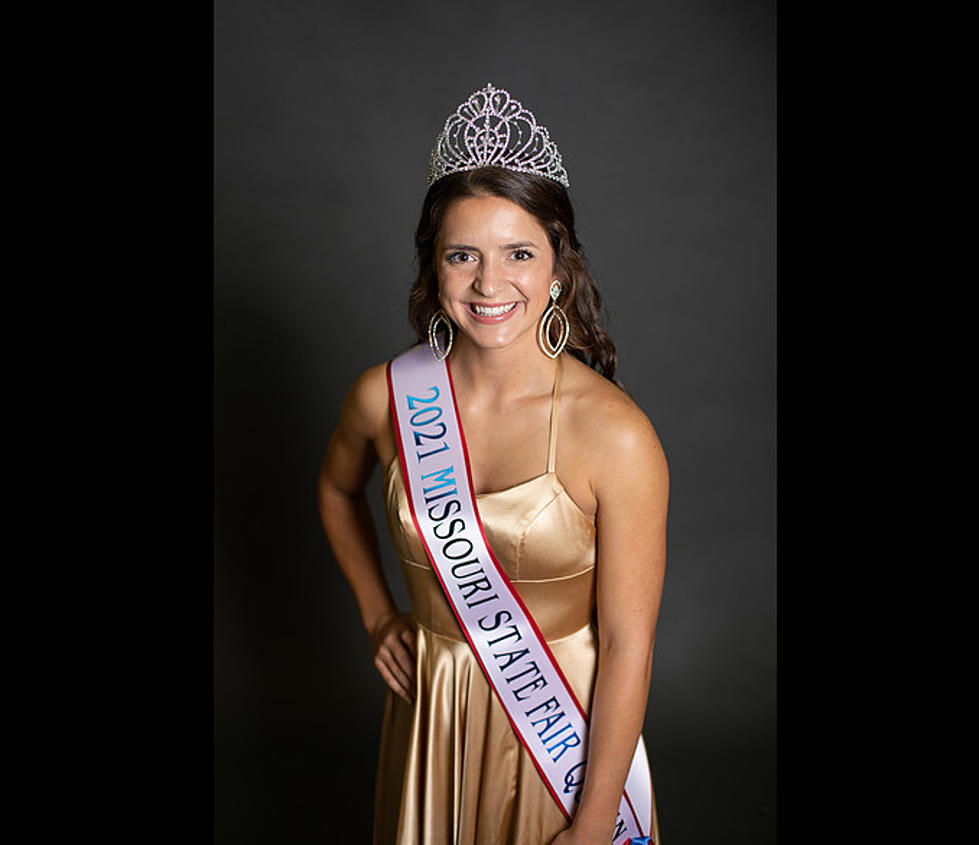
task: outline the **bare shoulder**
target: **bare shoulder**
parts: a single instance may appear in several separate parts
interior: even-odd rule
[[[654,427],[646,413],[619,387],[577,359],[567,355],[565,359],[565,376],[562,382],[562,406],[567,399],[568,407],[562,415],[562,426],[587,470],[593,490],[598,493],[602,480],[626,475],[633,478],[637,472],[655,486],[667,484],[668,468],[663,448]]]
[[[365,439],[374,440],[383,428],[388,414],[387,362],[383,362],[366,368],[355,380],[345,396],[341,413],[341,423]]]

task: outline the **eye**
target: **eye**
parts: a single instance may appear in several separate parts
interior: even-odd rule
[[[469,261],[472,257],[468,253],[460,251],[450,253],[447,257],[447,261],[452,264],[469,263]]]
[[[533,254],[525,249],[518,249],[513,253],[512,257],[519,261],[525,261],[533,258]]]

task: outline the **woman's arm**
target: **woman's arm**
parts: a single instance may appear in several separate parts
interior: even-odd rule
[[[323,527],[337,561],[355,596],[365,628],[370,636],[377,668],[388,685],[401,697],[410,700],[414,693],[414,632],[404,615],[398,613],[383,573],[376,531],[364,490],[378,460],[374,444],[386,419],[387,387],[383,364],[368,370],[354,383],[343,402],[339,423],[328,444],[319,475],[317,501]]]
[[[597,599],[599,646],[598,669],[590,715],[588,763],[581,801],[570,829],[555,839],[554,845],[610,843],[624,785],[643,724],[650,682],[654,639],[665,570],[666,524],[669,479],[666,460],[657,436],[645,415],[632,404],[616,408],[605,427],[592,477],[597,502]]]

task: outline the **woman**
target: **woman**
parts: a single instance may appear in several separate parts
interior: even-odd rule
[[[660,842],[641,733],[650,679],[654,634],[664,576],[668,473],[663,450],[647,418],[614,380],[616,349],[596,322],[600,301],[575,234],[566,173],[546,129],[508,93],[490,85],[470,96],[448,120],[433,150],[429,186],[416,235],[419,274],[410,294],[410,320],[422,344],[390,362],[369,368],[352,384],[324,458],[319,483],[319,506],[327,537],[357,600],[378,670],[388,687],[375,798],[374,843],[572,845],[629,841],[630,835]],[[364,489],[378,460],[383,468],[388,521],[411,599],[411,613],[398,613],[385,581]],[[449,446],[456,425],[461,457],[448,468],[415,466]],[[411,357],[432,394],[402,396]],[[481,612],[509,598],[514,615],[526,610],[526,628],[509,625],[511,611]],[[468,541],[462,517],[470,503],[478,525]],[[442,407],[423,405],[440,394],[434,381],[444,372]],[[450,469],[469,478],[446,491]],[[498,644],[509,628],[520,647]],[[429,434],[409,428],[435,417]],[[468,561],[447,550],[455,543],[463,544]],[[457,510],[437,498],[459,496]],[[587,724],[575,728],[575,706]],[[461,581],[467,567],[481,576]]]

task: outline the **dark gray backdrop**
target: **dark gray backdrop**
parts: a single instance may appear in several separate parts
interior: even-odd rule
[[[429,149],[446,116],[466,95],[489,82],[508,89],[548,126],[569,171],[581,237],[604,295],[622,377],[659,432],[672,469],[668,564],[645,730],[665,845],[775,842],[775,11],[773,2],[503,2],[474,4],[218,0],[215,5],[215,619],[215,841],[222,844],[368,842],[383,692],[352,597],[322,535],[315,507],[315,476],[343,394],[359,372],[407,346],[406,295],[412,272],[412,235],[425,189]],[[408,604],[387,539],[376,474],[371,493],[389,577],[403,609]]]

